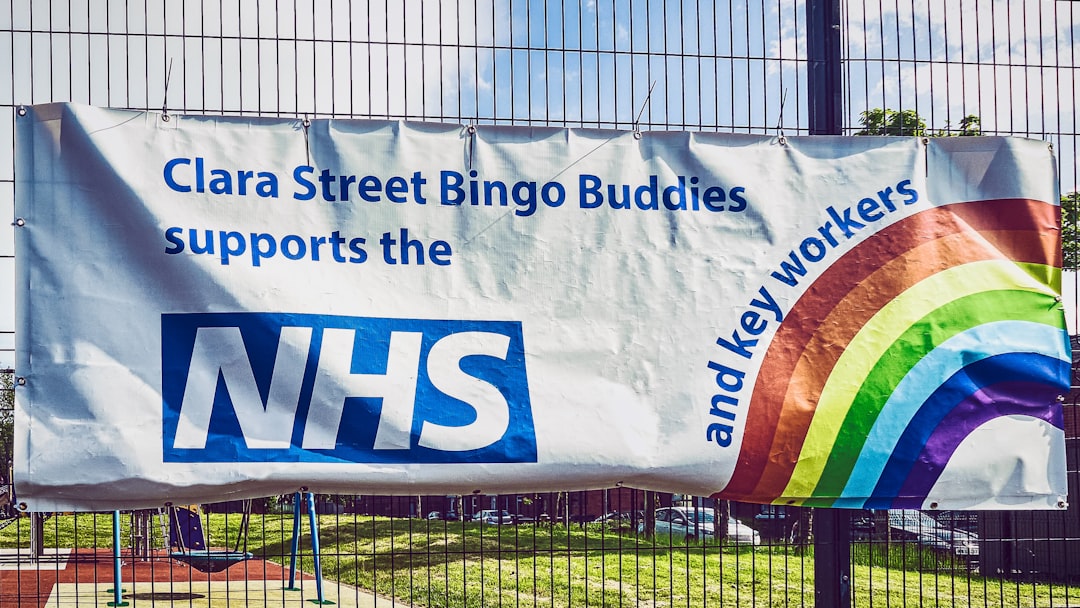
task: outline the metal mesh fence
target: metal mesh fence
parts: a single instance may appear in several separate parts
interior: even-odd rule
[[[470,123],[763,133],[809,134],[806,7],[803,2],[458,0],[226,1],[9,0],[0,10],[0,107],[0,208],[3,217],[14,217],[14,110],[18,105],[60,101],[191,114],[380,118]],[[297,508],[292,496],[200,506],[196,514],[206,545],[250,553],[252,558],[213,574],[191,567],[177,549],[180,512],[172,508],[122,514],[119,524],[125,599],[135,605],[295,605],[314,598],[345,605],[504,606],[803,606],[816,604],[812,511],[708,501],[697,498],[612,487],[607,490],[499,496],[314,496]],[[1056,148],[1062,194],[1077,191],[1077,2],[944,0],[929,2],[864,0],[841,4],[844,134],[1017,135],[1046,139]],[[856,606],[1080,606],[1080,519],[1072,506],[1064,513],[978,513],[865,512],[852,514],[847,581]],[[108,514],[19,514],[9,484],[10,435],[0,434],[0,606],[112,605],[114,522]],[[0,289],[0,429],[13,419],[14,289]],[[14,286],[13,228],[0,227],[0,285]],[[1076,333],[1077,274],[1067,274],[1064,288]],[[1075,398],[1066,401],[1066,429],[1076,438]],[[1080,462],[1070,439],[1068,469],[1073,489]],[[1077,266],[1074,233],[1065,244],[1067,267]],[[299,530],[296,570],[291,570],[293,530]],[[318,566],[313,552],[316,527],[321,547]]]

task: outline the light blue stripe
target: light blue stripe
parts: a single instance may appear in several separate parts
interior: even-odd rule
[[[871,429],[840,498],[835,501],[834,506],[844,508],[860,508],[873,491],[899,439],[922,405],[934,391],[965,366],[995,355],[1019,352],[1035,353],[1069,362],[1068,335],[1063,329],[1039,323],[1011,320],[984,324],[955,335],[934,349],[924,357],[905,375],[885,404]]]

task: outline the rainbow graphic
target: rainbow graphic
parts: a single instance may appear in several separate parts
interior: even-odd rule
[[[753,502],[860,508],[920,508],[960,443],[979,426],[1002,416],[1032,417],[1063,428],[1059,396],[1069,389],[1071,358],[1060,298],[1059,206],[1049,203],[1024,199],[1001,199],[951,204],[925,210],[875,233],[836,261],[807,289],[784,319],[765,354],[750,403],[738,464],[729,485],[717,496]]]

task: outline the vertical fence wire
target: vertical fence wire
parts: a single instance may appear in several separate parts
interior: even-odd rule
[[[533,126],[808,134],[805,5],[795,0],[732,2],[697,0],[456,0],[227,1],[9,0],[0,19],[0,174],[0,216],[14,217],[14,109],[21,104],[67,101],[129,109],[191,114],[394,119]],[[729,504],[703,506],[697,499],[617,488],[594,492],[554,492],[511,496],[319,497],[324,572],[342,604],[373,591],[377,604],[559,606],[579,605],[800,606],[813,605],[813,550],[807,539],[812,522],[800,510]],[[1033,0],[867,0],[842,4],[844,97],[843,131],[944,136],[980,133],[1043,138],[1055,147],[1062,195],[1077,191],[1077,2]],[[1080,601],[1075,582],[1080,527],[1075,506],[1063,514],[986,513],[972,520],[937,513],[941,527],[971,533],[981,554],[928,540],[929,521],[894,528],[887,513],[856,514],[852,526],[853,595],[858,606],[956,605],[1063,606]],[[33,526],[0,498],[0,567],[28,558],[37,529],[51,549],[71,545],[108,551],[111,526],[103,516],[58,514]],[[54,561],[0,580],[0,606],[32,605],[63,569],[87,585],[109,580],[95,560]],[[268,562],[288,563],[289,496],[260,500],[248,542]],[[671,534],[648,538],[653,513],[669,517],[673,505],[708,514],[724,548]],[[15,341],[13,288],[0,293],[0,426],[10,421]],[[6,220],[0,233],[0,284],[14,285],[14,233]],[[233,543],[239,516],[212,508],[204,516],[212,534]],[[1077,272],[1064,278],[1073,334],[1077,331]],[[465,520],[491,510],[514,515],[514,526]],[[0,432],[1,487],[8,487],[11,447]],[[190,577],[158,588],[180,606],[181,587],[197,581]],[[299,546],[302,571],[311,573],[310,529]],[[912,113],[894,124],[873,122],[875,110]],[[1071,487],[1076,488],[1080,461],[1070,442],[1068,465]],[[1076,437],[1075,397],[1066,402],[1067,425]],[[1077,267],[1075,240],[1066,241],[1066,268]],[[172,566],[160,554],[146,563],[163,574]],[[230,605],[255,601],[247,587]],[[163,552],[169,543],[160,532],[153,546]],[[242,585],[243,576],[228,574],[229,585]],[[131,576],[142,566],[131,555]],[[130,525],[127,550],[137,543]]]

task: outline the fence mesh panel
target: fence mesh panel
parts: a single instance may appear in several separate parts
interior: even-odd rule
[[[17,105],[59,101],[187,114],[401,119],[463,123],[759,133],[809,134],[805,9],[802,1],[611,0],[584,3],[565,0],[277,0],[186,0],[164,3],[111,0],[6,0],[0,14],[0,216],[14,218],[14,118]],[[305,503],[296,519],[293,495],[201,506],[195,512],[208,545],[250,552],[256,558],[211,575],[191,568],[170,554],[178,532],[169,533],[172,508],[121,514],[122,576],[128,582],[124,597],[134,605],[301,605],[287,593],[293,525],[302,530],[295,584],[309,600],[321,591],[338,605],[507,606],[814,606],[813,513],[809,510],[728,503],[623,488],[496,496],[315,496],[324,589],[315,590],[311,518]],[[855,0],[842,3],[843,132],[938,136],[979,133],[1040,138],[1054,146],[1068,217],[1077,215],[1077,47],[1080,3],[1042,0]],[[1080,606],[1080,518],[1072,505],[1066,512],[976,513],[864,512],[852,514],[849,585],[856,606]],[[111,605],[113,522],[110,514],[20,514],[10,481],[14,384],[14,230],[6,220],[0,232],[0,303],[0,606]],[[691,510],[724,541],[643,533],[656,514],[673,505]],[[1064,288],[1072,334],[1077,332],[1077,272],[1066,272]],[[1079,437],[1075,391],[1065,400],[1068,437]],[[1068,467],[1071,492],[1080,480],[1076,439],[1069,439]],[[485,510],[506,511],[515,523],[491,524],[469,519]],[[1065,266],[1077,269],[1076,232],[1066,233]]]

